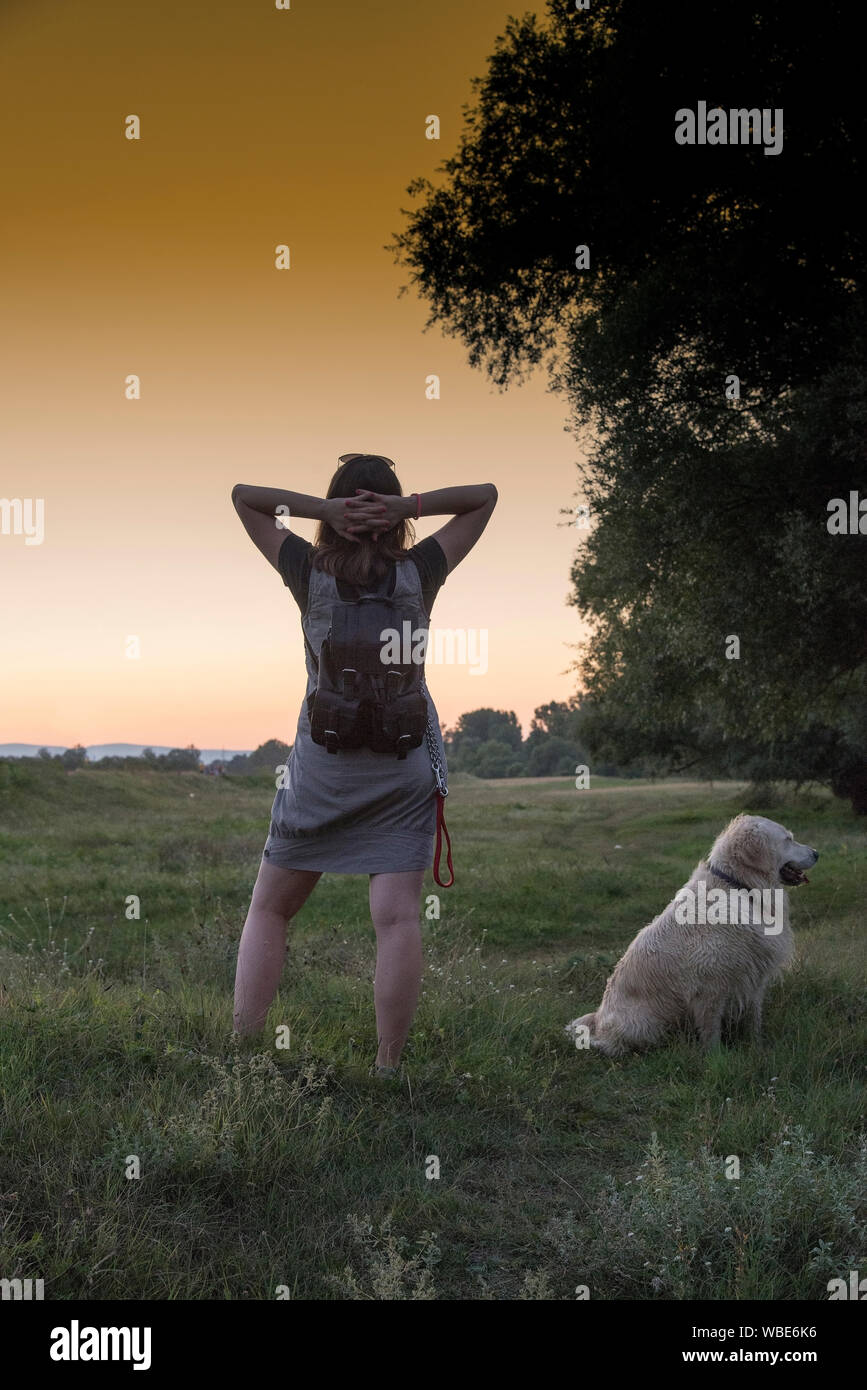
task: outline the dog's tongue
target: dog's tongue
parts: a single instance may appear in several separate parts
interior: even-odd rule
[[[781,878],[791,886],[799,886],[805,883],[809,883],[808,875],[800,867],[793,863],[786,863],[781,871]]]

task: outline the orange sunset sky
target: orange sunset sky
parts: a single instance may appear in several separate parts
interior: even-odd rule
[[[459,342],[423,328],[427,310],[384,247],[404,226],[410,180],[435,170],[456,149],[472,76],[482,74],[511,8],[497,0],[377,0],[362,4],[296,0],[283,12],[266,0],[161,0],[133,6],[90,0],[69,5],[1,0],[0,81],[4,155],[2,395],[0,497],[45,499],[45,541],[26,547],[22,535],[0,535],[3,666],[0,741],[55,744],[125,742],[244,749],[275,736],[291,741],[305,683],[299,614],[288,590],[246,536],[229,500],[235,481],[323,494],[339,454],[357,449],[390,455],[406,491],[491,480],[500,501],[484,541],[450,578],[434,606],[434,626],[489,630],[488,674],[474,677],[466,667],[432,666],[428,680],[444,723],[480,705],[514,709],[527,730],[534,706],[572,692],[571,647],[582,635],[578,614],[567,605],[570,560],[581,536],[559,511],[576,504],[578,445],[564,430],[566,403],[547,392],[544,375],[502,395],[469,366]],[[440,116],[442,139],[425,139],[425,117]],[[141,400],[124,399],[129,374],[141,377]],[[275,269],[275,247],[291,248],[291,270]],[[442,399],[425,399],[426,377],[440,376]],[[141,140],[125,139],[125,119],[140,116]],[[131,634],[141,641],[138,661],[124,654]],[[430,518],[418,527],[422,537],[444,522]]]

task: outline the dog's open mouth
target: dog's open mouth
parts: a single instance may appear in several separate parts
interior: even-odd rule
[[[780,868],[780,877],[783,882],[790,886],[797,886],[810,882],[805,872],[795,864],[791,862],[787,862]]]

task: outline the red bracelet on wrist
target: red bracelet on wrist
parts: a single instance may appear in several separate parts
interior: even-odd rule
[[[419,519],[421,516],[421,494],[417,492],[413,494],[416,498],[417,504],[416,519]]]

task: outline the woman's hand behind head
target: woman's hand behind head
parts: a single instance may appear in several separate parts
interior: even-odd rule
[[[336,535],[346,540],[356,541],[360,538],[358,533],[366,529],[360,520],[351,515],[347,506],[347,499],[341,498],[326,499],[323,505],[322,520]]]
[[[347,510],[352,516],[351,526],[360,525],[366,530],[370,531],[374,540],[414,513],[413,499],[396,494],[381,494],[359,489],[355,497],[347,499]]]

